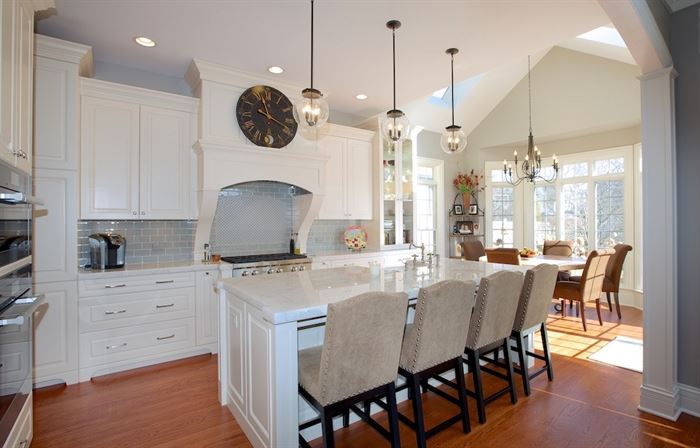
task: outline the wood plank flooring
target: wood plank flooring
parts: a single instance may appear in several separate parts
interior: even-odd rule
[[[583,332],[577,317],[550,316],[548,325],[554,360],[555,380],[550,384],[544,375],[533,381],[532,396],[525,398],[519,385],[519,402],[512,406],[506,396],[487,406],[487,424],[478,425],[473,400],[469,401],[473,432],[465,436],[457,425],[429,440],[429,447],[663,447],[700,447],[700,419],[683,414],[675,423],[637,411],[641,374],[586,360],[588,356],[618,334],[641,338],[641,311],[624,307],[621,323],[613,313],[604,310],[604,327],[598,326],[594,309],[587,309],[589,319],[588,332]],[[47,388],[35,391],[35,432],[32,447],[159,447],[249,447],[249,443],[231,415],[217,403],[216,356],[200,356],[166,364],[103,377],[73,386]],[[360,447],[389,446],[373,430],[362,422],[335,432],[337,447]],[[454,413],[457,409],[429,392],[425,397],[427,421],[430,425]],[[404,447],[415,447],[414,434],[402,425],[401,442]],[[486,387],[493,389],[500,387],[500,383],[487,378]],[[411,415],[409,403],[402,403],[401,412]],[[313,446],[321,446],[320,440],[315,440]]]

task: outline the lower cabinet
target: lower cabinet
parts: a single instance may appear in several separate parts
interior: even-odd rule
[[[60,282],[42,283],[35,285],[35,293],[45,295],[45,303],[41,305],[35,314],[34,320],[35,334],[35,384],[64,382],[68,384],[78,383],[78,298],[76,281]]]
[[[27,398],[14,425],[11,429],[10,433],[7,438],[3,448],[29,448],[33,437],[33,395],[31,392]]]
[[[216,290],[216,285],[219,280],[219,270],[197,272],[196,281],[196,341],[197,345],[211,345],[213,353],[217,351],[218,333],[219,318],[218,311],[218,294]]]
[[[370,262],[379,262],[385,267],[392,267],[403,266],[404,260],[410,259],[413,254],[419,254],[419,251],[411,250],[394,250],[396,251],[372,252],[353,254],[338,256],[328,256],[312,257],[313,262],[312,269],[322,269],[355,266],[359,266],[368,267]]]

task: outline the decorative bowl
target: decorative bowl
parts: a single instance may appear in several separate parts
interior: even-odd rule
[[[361,226],[354,225],[346,228],[344,234],[344,241],[347,248],[353,251],[360,251],[366,247],[367,243],[368,235],[365,229]]]

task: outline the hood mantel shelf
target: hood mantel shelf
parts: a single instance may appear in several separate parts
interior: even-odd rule
[[[316,136],[299,133],[288,146],[280,149],[259,148],[248,141],[238,127],[233,111],[241,93],[255,84],[267,84],[279,89],[294,100],[302,88],[278,82],[274,79],[245,73],[220,65],[194,60],[187,71],[186,79],[195,95],[200,98],[199,109],[199,138],[194,148],[197,159],[198,173],[197,191],[199,212],[195,240],[195,259],[201,258],[203,245],[210,242],[211,229],[217,205],[219,192],[226,187],[246,182],[259,181],[276,181],[298,186],[313,194],[298,197],[298,210],[302,211],[298,232],[298,239],[301,250],[305,251],[309,232],[312,222],[318,215],[325,193],[325,168],[329,158],[319,153]]]

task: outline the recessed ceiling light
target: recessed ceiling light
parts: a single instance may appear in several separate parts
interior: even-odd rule
[[[284,71],[285,70],[281,67],[277,66],[272,66],[268,67],[268,69],[269,72],[275,74],[282,74]]]
[[[134,41],[141,46],[150,48],[156,46],[156,42],[153,40],[147,37],[141,36],[134,38]]]
[[[369,97],[365,94],[358,94],[354,97],[358,100],[365,100]]]

